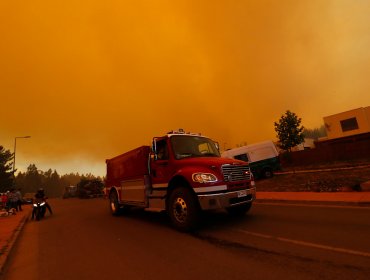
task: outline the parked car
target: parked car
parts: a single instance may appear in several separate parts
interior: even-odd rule
[[[229,158],[236,159],[248,162],[250,166],[251,170],[256,179],[265,178],[269,178],[273,177],[273,173],[281,169],[278,151],[272,141],[264,141],[261,142],[224,151],[221,156],[225,158]]]

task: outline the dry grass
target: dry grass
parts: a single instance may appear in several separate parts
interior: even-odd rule
[[[275,191],[279,192],[284,191],[313,191],[320,192],[324,191],[328,192],[339,191],[361,191],[360,184],[370,180],[370,160],[358,162],[360,161],[329,163],[324,165],[308,166],[305,167],[284,169],[283,174],[276,174],[273,178],[256,181],[257,191]],[[311,170],[316,170],[313,172],[308,172]]]

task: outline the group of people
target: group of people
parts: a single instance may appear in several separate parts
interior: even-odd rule
[[[23,201],[22,197],[21,188],[16,189],[12,188],[11,190],[6,192],[7,193],[0,194],[0,210],[3,208],[8,211],[8,210],[15,209],[16,212],[24,210],[22,208]],[[47,197],[46,196],[43,188],[39,188],[37,192],[34,197],[35,200],[41,200],[45,201],[45,205],[51,215],[53,213],[49,203],[46,202]]]
[[[20,187],[19,189],[12,188],[10,191],[8,191],[1,196],[2,207],[6,209],[15,209],[18,213],[18,211],[22,211],[22,196]]]

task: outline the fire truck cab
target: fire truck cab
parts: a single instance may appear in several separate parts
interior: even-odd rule
[[[142,146],[106,161],[107,167],[106,190],[109,200],[110,209],[113,215],[117,215],[132,207],[141,207],[151,211],[166,211],[170,217],[173,224],[178,230],[187,231],[193,229],[198,225],[200,217],[200,211],[224,208],[232,215],[243,215],[251,208],[252,203],[255,199],[255,186],[253,177],[247,162],[233,159],[221,158],[217,143],[210,139],[199,134],[187,133],[181,130],[169,132],[166,136],[154,137],[151,146]]]

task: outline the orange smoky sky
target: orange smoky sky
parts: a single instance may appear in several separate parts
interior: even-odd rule
[[[149,144],[153,136],[160,136],[170,130],[179,128],[207,135],[219,142],[222,148],[276,138],[273,124],[287,110],[295,111],[306,128],[316,128],[322,125],[324,116],[370,105],[370,2],[365,0],[280,0],[233,0],[135,1],[57,0],[9,1],[0,1],[0,144],[13,152],[15,137],[30,135],[31,139],[17,139],[16,164],[18,170],[25,171],[29,164],[34,164],[41,170],[56,169],[60,175],[71,172],[105,175],[105,159],[139,146]]]

